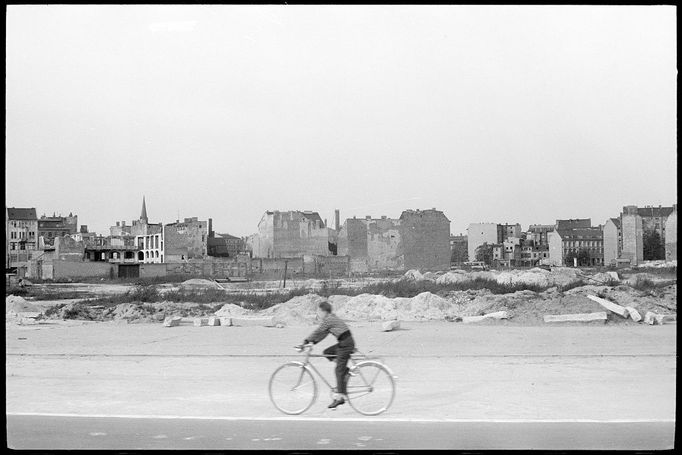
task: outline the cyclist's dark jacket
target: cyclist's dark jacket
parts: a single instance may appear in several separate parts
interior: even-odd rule
[[[307,337],[306,341],[316,344],[321,341],[330,333],[339,339],[339,336],[346,332],[350,332],[348,326],[339,318],[333,313],[331,313],[325,317],[318,328],[313,333]]]

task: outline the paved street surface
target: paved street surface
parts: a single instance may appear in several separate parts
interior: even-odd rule
[[[397,377],[397,396],[392,408],[377,418],[364,418],[345,405],[334,411],[326,409],[331,395],[322,388],[317,403],[301,417],[283,418],[268,400],[267,385],[271,373],[280,363],[299,357],[290,347],[307,335],[311,328],[187,327],[164,328],[159,325],[123,325],[103,323],[64,327],[6,327],[6,405],[9,421],[8,434],[17,447],[26,448],[42,443],[50,448],[109,447],[175,447],[226,448],[232,447],[333,448],[375,447],[388,448],[419,447],[478,448],[664,448],[672,445],[675,418],[676,326],[580,326],[538,327],[490,326],[468,327],[452,323],[405,324],[405,330],[383,333],[373,324],[355,324],[354,331],[361,350],[379,352]],[[330,363],[318,358],[320,371],[331,381],[333,371]],[[112,416],[155,416],[175,419],[119,419]],[[315,350],[321,350],[334,340],[326,340]],[[100,416],[81,420],[72,416]]]
[[[140,418],[109,418],[22,416],[9,415],[8,420],[9,446],[13,448],[32,449],[366,449],[370,450],[395,449],[446,449],[455,448],[467,450],[500,449],[611,449],[632,450],[671,449],[673,445],[674,422],[638,423],[508,422],[425,422],[302,420],[217,420]]]

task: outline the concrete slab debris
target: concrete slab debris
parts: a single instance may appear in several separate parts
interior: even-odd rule
[[[274,318],[271,317],[269,318],[245,317],[238,318],[232,318],[232,326],[257,326],[274,327],[276,324]]]
[[[608,310],[617,314],[625,318],[628,316],[628,312],[626,308],[602,298],[592,295],[588,295],[587,297],[592,300],[598,303],[602,306]]]
[[[222,317],[218,317],[221,326],[232,326],[232,318],[224,316],[220,316]]]
[[[607,271],[606,274],[608,274],[610,276],[615,280],[620,281],[620,279],[617,273],[618,272],[612,271]]]
[[[208,326],[208,318],[195,318],[193,324],[198,327],[203,326]]]
[[[35,319],[40,319],[42,315],[42,313],[38,312],[19,312],[18,315],[20,318]]]
[[[166,327],[175,327],[180,325],[182,317],[175,317],[168,317],[164,320],[163,325]]]
[[[472,316],[462,317],[462,323],[468,323],[479,322],[488,319],[508,319],[508,313],[505,311],[497,311],[499,312],[490,313],[485,315],[479,316]]]
[[[220,318],[218,317],[213,316],[208,318],[208,322],[207,325],[210,326],[220,326],[221,324]]]
[[[388,321],[385,321],[382,325],[382,331],[390,331],[401,328],[400,327],[400,321],[398,320],[392,320]]]
[[[655,324],[655,320],[657,315],[654,313],[649,311],[649,312],[646,313],[644,319],[644,323],[651,325],[653,325]]]
[[[593,313],[572,314],[556,315],[545,315],[543,320],[547,323],[558,322],[582,322],[601,321],[606,322],[607,318],[606,312],[597,312]]]
[[[625,307],[628,312],[629,316],[631,317],[633,321],[638,322],[642,320],[642,318],[640,314],[635,308],[631,307]]]

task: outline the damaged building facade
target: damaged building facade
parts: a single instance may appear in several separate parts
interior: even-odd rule
[[[398,219],[391,219],[384,216],[378,219],[367,216],[363,219],[351,218],[346,220],[338,235],[338,255],[350,257],[351,271],[359,273],[386,270],[397,270],[418,269],[422,271],[449,270],[451,256],[450,239],[450,222],[442,212],[435,209],[427,210],[405,210]]]
[[[200,220],[196,217],[185,218],[182,222],[178,221],[164,225],[163,230],[163,239],[165,250],[164,254],[165,262],[179,262],[187,260],[199,260],[203,259],[207,256],[208,248],[208,238],[209,230],[207,221]]]
[[[336,248],[336,230],[328,228],[318,212],[308,211],[266,211],[258,224],[258,232],[248,238],[247,243],[255,258],[294,258],[309,255],[329,256],[334,255]]]

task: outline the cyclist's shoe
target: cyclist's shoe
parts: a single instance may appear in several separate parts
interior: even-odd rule
[[[334,409],[340,405],[345,403],[345,399],[343,398],[337,398],[339,399],[335,399],[327,408]]]

